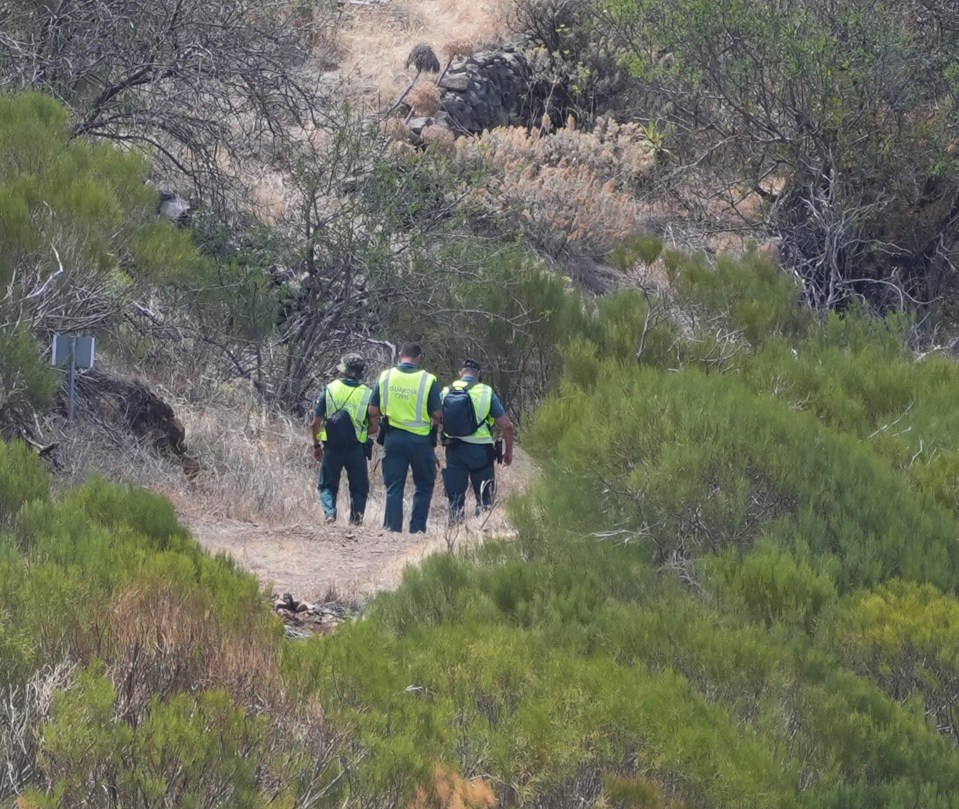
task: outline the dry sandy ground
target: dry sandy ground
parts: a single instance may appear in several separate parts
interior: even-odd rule
[[[464,547],[490,536],[508,536],[512,533],[502,504],[507,496],[523,489],[534,472],[533,464],[519,449],[511,468],[497,467],[499,504],[484,518],[470,518],[464,527],[452,532],[445,531],[446,519],[445,500],[438,477],[427,534],[392,533],[381,529],[384,499],[384,490],[376,455],[371,478],[371,495],[367,511],[367,524],[359,528],[348,526],[344,515],[336,525],[327,526],[317,498],[300,512],[307,515],[312,511],[313,519],[284,524],[263,520],[240,520],[214,516],[206,509],[191,509],[187,502],[181,501],[178,514],[199,542],[211,552],[226,552],[278,595],[289,592],[299,601],[326,601],[327,591],[334,590],[340,599],[348,598],[363,601],[377,591],[396,588],[406,566],[417,563],[433,552]],[[345,475],[339,492],[341,513],[348,502]],[[408,523],[412,483],[408,481],[404,515]]]

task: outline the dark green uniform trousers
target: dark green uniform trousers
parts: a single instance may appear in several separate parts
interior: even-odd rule
[[[493,444],[474,444],[455,440],[446,447],[446,467],[443,474],[445,490],[449,505],[451,522],[461,521],[464,515],[467,488],[471,483],[476,498],[477,510],[492,508],[495,484]]]
[[[319,474],[318,487],[322,506],[326,517],[335,517],[337,513],[337,499],[341,476],[344,469],[347,475],[350,498],[350,522],[356,523],[362,520],[366,507],[369,490],[369,479],[366,459],[363,444],[358,444],[353,448],[345,450],[325,448]]]
[[[417,435],[395,427],[391,427],[384,441],[383,474],[386,491],[386,506],[383,526],[390,531],[403,531],[403,499],[408,471],[412,471],[414,492],[409,529],[410,533],[425,532],[436,476],[436,455],[429,436]]]

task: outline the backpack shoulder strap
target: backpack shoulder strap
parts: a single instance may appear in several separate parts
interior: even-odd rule
[[[343,409],[350,400],[355,392],[361,386],[352,387],[350,392],[341,404],[337,405],[334,397],[329,385],[327,387],[327,393],[334,407],[333,413],[337,412]],[[328,413],[328,418],[332,413]]]

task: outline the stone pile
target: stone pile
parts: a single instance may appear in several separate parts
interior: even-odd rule
[[[409,123],[411,130],[418,135],[426,126],[437,125],[448,129],[456,135],[478,133],[498,126],[528,124],[529,65],[523,55],[514,46],[506,45],[494,51],[484,51],[454,62],[439,83],[441,94],[441,110],[434,116],[412,118]]]

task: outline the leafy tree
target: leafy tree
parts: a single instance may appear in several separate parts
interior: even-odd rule
[[[860,0],[845,3],[766,0],[759,2],[687,0],[616,0],[602,6],[607,23],[617,31],[645,103],[636,113],[667,129],[670,149],[678,162],[717,173],[739,198],[744,185],[765,199],[766,224],[782,241],[782,257],[803,279],[806,301],[831,308],[857,297],[885,309],[927,304],[953,289],[957,243],[955,147],[952,141],[955,64],[958,44],[955,8],[943,2]]]
[[[316,108],[317,89],[311,76],[311,47],[330,54],[322,27],[314,19],[315,6],[295,0],[269,0],[253,3],[242,0],[148,0],[101,0],[53,4],[37,0],[0,2],[0,87],[18,90],[43,90],[63,101],[72,110],[72,134],[105,138],[116,142],[140,144],[167,169],[189,176],[207,200],[223,203],[230,187],[226,180],[244,158],[264,152],[283,153],[275,145],[281,131],[309,123]]]
[[[0,416],[24,406],[40,403],[52,393],[52,379],[44,369],[34,340],[47,344],[53,332],[83,331],[98,333],[114,325],[128,304],[156,284],[187,275],[199,259],[188,237],[157,217],[157,193],[144,183],[150,167],[141,157],[119,151],[110,144],[95,145],[73,138],[66,108],[40,93],[0,95],[0,286],[3,290],[0,305]]]

